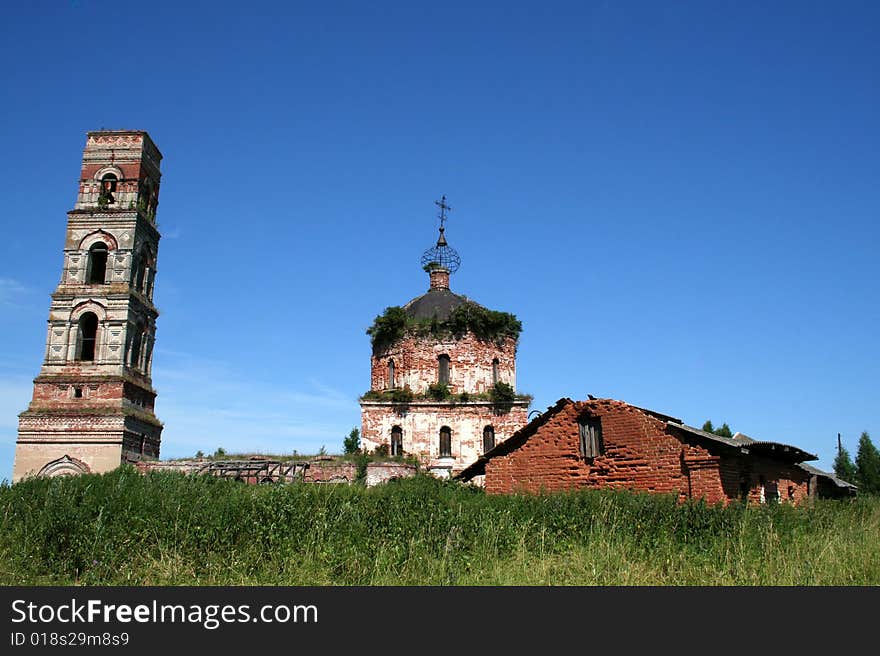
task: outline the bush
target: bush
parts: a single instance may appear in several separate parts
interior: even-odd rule
[[[442,401],[448,399],[451,395],[447,383],[437,383],[429,384],[426,394],[428,398],[438,401]]]

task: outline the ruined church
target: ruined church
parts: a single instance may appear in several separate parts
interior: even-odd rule
[[[444,231],[449,208],[445,196],[438,202],[440,224],[438,242],[422,254],[421,265],[430,285],[426,293],[400,306],[389,306],[368,331],[372,342],[370,390],[361,398],[362,417],[361,442],[365,450],[415,456],[429,472],[444,477],[454,475],[526,424],[530,398],[516,393],[516,356],[521,324],[512,314],[492,310],[450,290],[450,278],[460,266],[460,256],[448,243]]]

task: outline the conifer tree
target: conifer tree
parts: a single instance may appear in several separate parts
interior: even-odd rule
[[[723,436],[721,437],[731,438],[733,435],[731,430],[727,423],[723,423],[722,426],[714,431],[716,435]]]
[[[837,477],[849,483],[855,483],[857,479],[857,475],[856,468],[851,459],[847,449],[843,447],[840,438],[840,434],[838,434],[838,452],[833,465],[834,472]]]
[[[714,427],[711,421],[712,420],[708,420],[703,424],[702,429],[703,431],[711,433],[714,433]]]
[[[360,446],[360,433],[358,428],[353,428],[347,437],[345,437],[343,441],[344,453],[349,454],[358,453]]]
[[[866,431],[861,434],[855,464],[860,492],[874,494],[880,493],[880,452],[872,442]]]

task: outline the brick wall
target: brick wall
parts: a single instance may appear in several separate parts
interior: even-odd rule
[[[780,501],[801,502],[808,494],[808,474],[793,465],[757,456],[734,456],[711,452],[706,446],[687,442],[668,431],[665,421],[620,401],[596,400],[567,404],[510,454],[493,457],[486,463],[484,485],[488,493],[559,491],[584,488],[622,488],[678,495],[679,499],[703,498],[710,503],[725,503],[739,497],[741,476],[745,476],[749,486],[748,499],[754,502],[761,501],[761,490],[776,485]],[[605,452],[591,461],[580,456],[578,418],[584,412],[600,418]]]
[[[455,472],[459,471],[483,454],[483,431],[486,426],[493,426],[497,445],[527,423],[528,404],[520,401],[508,412],[496,413],[491,404],[486,402],[453,403],[420,401],[411,403],[404,412],[386,403],[363,401],[362,406],[362,447],[370,451],[383,444],[390,446],[391,431],[396,426],[401,426],[404,452],[417,457],[425,467],[449,466]],[[444,426],[451,428],[452,458],[441,458],[439,450],[439,431]]]
[[[516,388],[516,340],[509,336],[500,342],[480,340],[469,333],[458,339],[437,339],[430,336],[409,335],[397,342],[387,350],[371,358],[371,389],[377,392],[391,388],[388,378],[390,360],[394,360],[395,370],[394,386],[399,388],[407,386],[415,393],[420,394],[438,380],[438,357],[443,354],[449,355],[449,389],[456,394],[463,392],[474,393],[485,393],[494,385],[493,372],[493,360],[498,359],[497,367],[499,380]]]

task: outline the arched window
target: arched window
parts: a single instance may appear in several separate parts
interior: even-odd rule
[[[101,177],[101,185],[100,198],[107,203],[114,203],[115,199],[113,195],[116,192],[118,179],[116,175],[112,173],[108,173]]]
[[[90,248],[88,265],[87,284],[105,284],[106,271],[108,256],[108,246],[102,242],[97,242]]]
[[[143,292],[144,288],[144,283],[148,262],[148,257],[146,251],[142,251],[136,260],[136,264],[134,268],[134,280],[133,278],[134,287],[138,292]]]
[[[492,374],[493,384],[497,384],[499,381],[499,365],[500,363],[498,358],[494,358],[492,362]]]
[[[398,456],[403,455],[402,436],[402,430],[400,426],[393,426],[391,433],[391,449],[390,454],[393,456]]]
[[[447,354],[438,355],[438,382],[441,384],[448,384],[449,380],[449,367],[450,359]]]
[[[494,427],[490,425],[486,425],[483,430],[483,453],[490,451],[495,445],[495,438]]]
[[[440,457],[452,457],[451,432],[451,428],[444,426],[440,428],[439,437],[439,453]]]
[[[78,324],[78,360],[87,361],[93,361],[95,358],[97,329],[98,325],[98,318],[93,312],[86,312],[80,318]]]
[[[133,327],[133,333],[130,353],[129,364],[130,366],[135,368],[139,367],[141,350],[143,339],[143,328],[139,325]]]
[[[388,360],[388,388],[391,389],[395,388],[395,365],[393,359]]]

